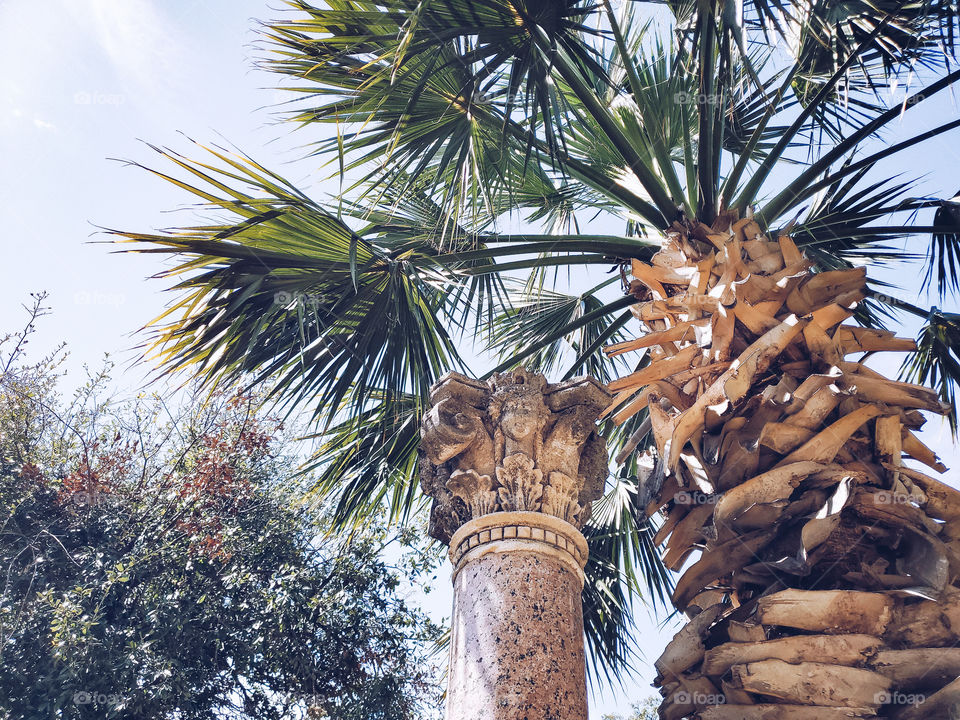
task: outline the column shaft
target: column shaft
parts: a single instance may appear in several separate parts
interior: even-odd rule
[[[538,513],[513,512],[487,515],[464,526],[451,543],[451,559],[462,553],[455,565],[451,648],[446,720],[587,720],[587,707],[581,595],[583,580],[581,564],[586,558],[586,543],[573,525]]]

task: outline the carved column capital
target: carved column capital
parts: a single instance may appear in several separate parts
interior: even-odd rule
[[[486,384],[455,373],[444,375],[431,390],[431,408],[424,417],[421,432],[421,480],[423,491],[434,499],[429,534],[447,544],[463,523],[496,512],[536,512],[562,519],[580,529],[589,517],[591,502],[601,497],[608,470],[605,443],[596,433],[596,418],[611,400],[611,394],[598,382],[587,377],[549,385],[543,376],[522,369],[494,375]]]

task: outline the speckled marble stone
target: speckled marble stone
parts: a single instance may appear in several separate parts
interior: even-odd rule
[[[587,706],[581,594],[581,558],[544,540],[507,538],[478,544],[463,555],[455,569],[451,651],[446,720],[586,720]],[[501,513],[479,520],[508,526],[512,517],[537,513]],[[576,533],[578,549],[587,547],[573,526],[563,523],[563,534]],[[559,528],[562,521],[549,517],[550,527]],[[533,520],[534,535],[545,524]],[[504,518],[500,524],[495,521],[498,514]]]

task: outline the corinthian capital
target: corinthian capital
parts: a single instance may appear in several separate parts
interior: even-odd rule
[[[444,377],[432,388],[430,409],[424,417],[421,432],[421,479],[424,492],[435,499],[431,515],[431,535],[445,542],[468,520],[494,512],[531,511],[556,516],[579,527],[589,518],[590,503],[601,496],[608,471],[605,444],[596,431],[596,420],[601,410],[610,403],[611,395],[601,384],[587,377],[549,385],[543,376],[522,369],[495,375],[486,384],[452,372]]]

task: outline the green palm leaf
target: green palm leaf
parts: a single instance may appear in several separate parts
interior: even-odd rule
[[[901,377],[909,381],[929,385],[937,389],[942,401],[948,403],[952,409],[949,418],[951,429],[956,437],[958,429],[958,419],[956,399],[956,388],[960,380],[960,315],[942,312],[936,308],[932,308],[917,340],[918,351],[906,359],[901,370]]]
[[[400,388],[424,399],[432,382],[451,367],[461,367],[455,346],[439,318],[446,299],[432,272],[415,262],[416,251],[359,236],[344,223],[248,158],[236,158],[214,148],[210,152],[222,165],[214,167],[160,151],[201,183],[194,186],[164,175],[233,220],[158,234],[114,233],[141,246],[136,251],[172,253],[185,259],[160,277],[188,276],[173,286],[185,295],[160,318],[153,346],[168,371],[190,370],[213,382],[249,378],[253,383],[269,378],[276,381],[271,393],[291,405],[309,402],[315,416],[330,419],[344,406],[350,411],[363,412],[369,392],[384,387]],[[254,188],[255,195],[234,187],[241,182]]]
[[[922,286],[923,290],[930,287],[935,275],[937,291],[942,300],[948,292],[960,293],[960,199],[960,191],[952,199],[939,201],[934,217],[931,243],[927,255],[927,267]]]
[[[419,424],[430,384],[447,370],[466,367],[456,348],[483,334],[500,370],[526,363],[559,378],[585,372],[607,380],[617,366],[601,350],[622,337],[636,299],[603,274],[652,255],[673,222],[714,224],[722,214],[754,215],[770,233],[782,225],[821,269],[926,261],[926,278],[942,295],[957,291],[958,235],[953,201],[916,197],[912,183],[884,172],[885,162],[960,127],[952,120],[891,145],[870,145],[921,98],[955,87],[960,74],[945,65],[957,19],[955,3],[729,0],[610,3],[569,0],[448,0],[379,3],[333,0],[320,6],[293,0],[283,18],[264,25],[265,67],[283,76],[295,101],[284,107],[288,119],[314,135],[312,148],[343,191],[327,208],[249,158],[216,149],[199,162],[162,150],[179,171],[158,174],[193,196],[210,219],[197,226],[152,233],[116,232],[136,250],[176,258],[161,274],[178,297],[153,327],[153,347],[166,371],[190,371],[212,382],[240,378],[251,383],[270,381],[276,401],[309,409],[318,424],[317,499],[334,503],[341,526],[355,525],[385,506],[398,521],[420,508],[416,471]],[[595,674],[615,679],[629,667],[633,646],[631,606],[638,593],[665,601],[672,581],[654,550],[637,453],[651,444],[644,412],[618,426],[606,421],[603,429],[620,468],[586,531],[592,549],[583,606]],[[859,307],[857,319],[868,326],[894,320],[899,309],[924,318],[918,352],[907,358],[904,376],[933,385],[952,404],[959,376],[957,316],[895,299],[891,288],[872,280],[873,296]],[[903,105],[876,91],[889,80],[904,81],[915,66],[926,87]],[[674,16],[665,31],[637,21],[652,3]],[[563,269],[596,274],[582,294],[565,284]]]

